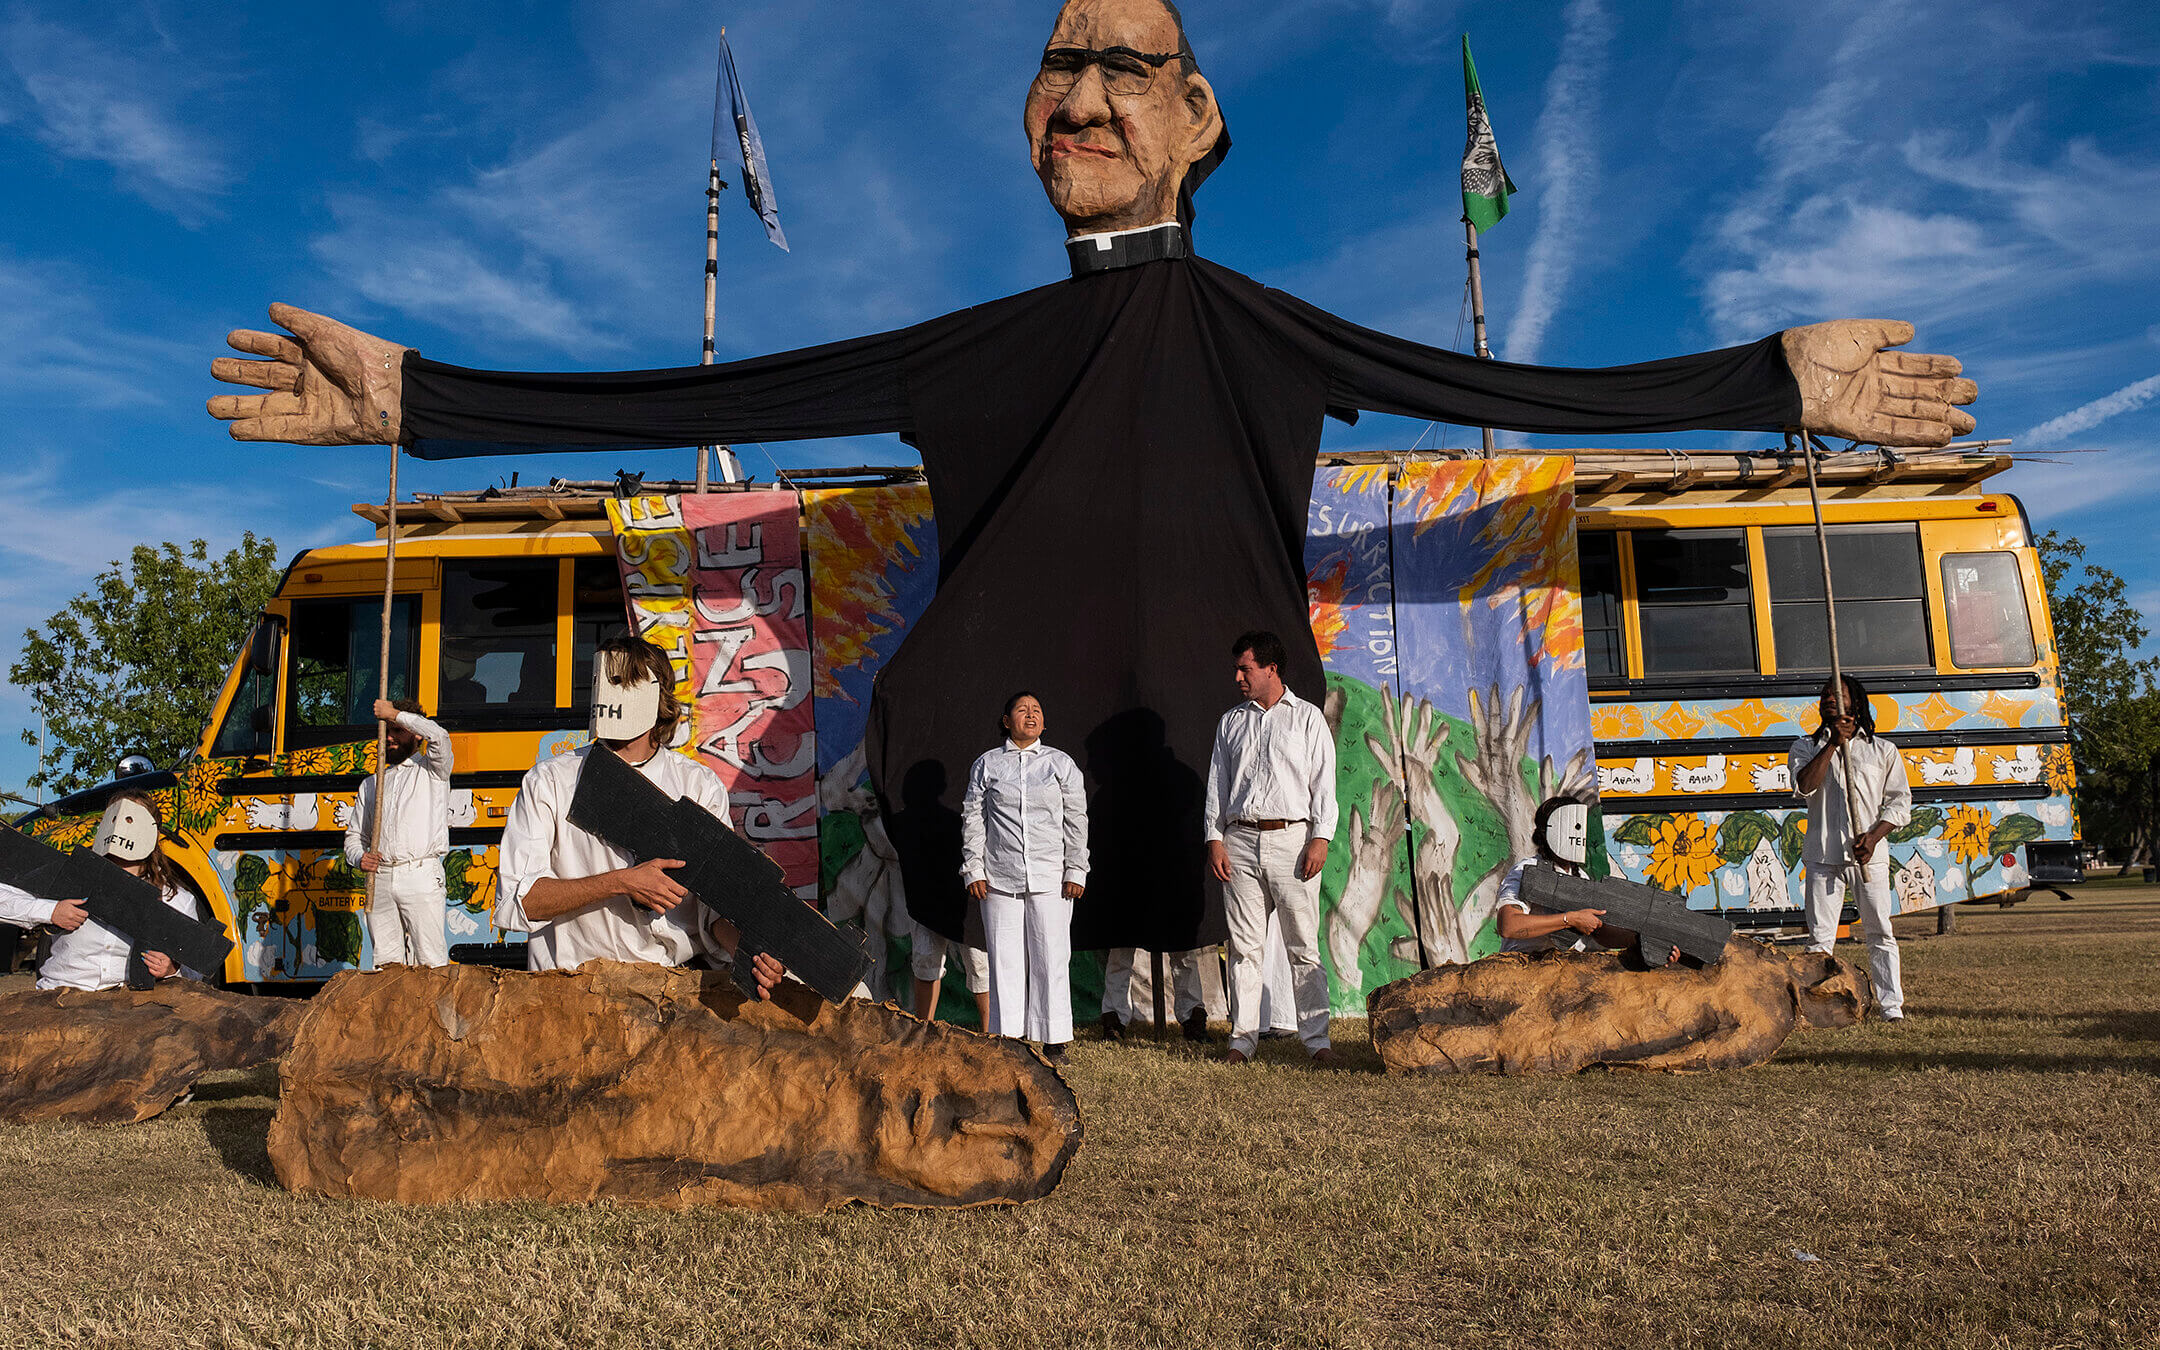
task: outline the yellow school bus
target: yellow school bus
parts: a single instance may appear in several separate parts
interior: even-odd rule
[[[222,976],[233,984],[313,981],[371,961],[364,922],[365,880],[343,857],[342,842],[364,776],[374,768],[374,719],[386,545],[380,539],[308,550],[288,568],[220,693],[199,745],[174,769],[121,782],[154,792],[165,809],[170,851],[189,883],[238,940]],[[450,857],[445,862],[452,944],[500,944],[505,936],[492,925],[495,849],[523,772],[555,747],[584,739],[590,655],[600,637],[625,625],[624,593],[602,496],[588,494],[534,501],[409,503],[400,526],[388,659],[392,697],[414,697],[451,735],[455,756]],[[49,843],[71,845],[118,783],[52,802],[32,825]]]
[[[1829,666],[1820,554],[1802,465],[1773,455],[1672,456],[1670,463],[1595,459],[1577,456],[1578,542],[1592,721],[1608,852],[1615,871],[1689,895],[1691,904],[1761,925],[1793,922],[1804,905],[1799,859],[1806,817],[1787,776],[1786,753],[1795,737],[1812,731]],[[1914,796],[1913,822],[1889,837],[1893,882],[1901,910],[2013,895],[2076,865],[2077,822],[2054,639],[2031,528],[2017,499],[1984,488],[2011,461],[1996,453],[1903,457],[1868,450],[1828,459],[1822,488],[1843,666],[1868,688],[1877,728],[1900,748]]]

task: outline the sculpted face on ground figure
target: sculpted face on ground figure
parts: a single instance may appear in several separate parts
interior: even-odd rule
[[[1196,182],[1228,146],[1222,117],[1210,84],[1198,73],[1176,11],[1162,0],[1072,0],[1060,12],[1026,99],[1023,118],[1034,168],[1070,234],[1132,229],[1177,219],[1179,189],[1192,174]],[[267,392],[213,397],[207,405],[211,415],[230,422],[234,439],[321,445],[391,443],[401,437],[401,367],[406,348],[293,306],[273,304],[269,316],[291,335],[238,329],[227,338],[233,349],[261,359],[217,358],[211,368],[217,379]],[[1911,324],[1884,320],[1840,320],[1784,330],[1781,345],[1802,396],[1802,428],[1819,434],[1893,446],[1936,446],[1974,430],[1974,419],[1958,409],[1978,394],[1952,357],[1888,351],[1912,339]]]

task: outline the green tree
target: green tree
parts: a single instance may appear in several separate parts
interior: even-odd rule
[[[2133,656],[2149,635],[2142,616],[2129,598],[2126,581],[2110,569],[2088,561],[2082,541],[2050,531],[2036,541],[2055,631],[2060,677],[2078,782],[2077,798],[2085,838],[2111,846],[2127,864],[2151,852],[2160,820],[2160,798],[2156,798],[2156,766],[2160,766],[2160,658]]]
[[[167,767],[196,742],[238,650],[276,583],[274,542],[247,533],[235,550],[213,560],[204,540],[136,546],[125,564],[115,561],[40,629],[28,630],[21,658],[8,670],[9,681],[29,694],[46,725],[46,761],[31,783],[64,793],[105,781],[119,756],[136,751]],[[24,730],[25,743],[37,744],[36,730]]]

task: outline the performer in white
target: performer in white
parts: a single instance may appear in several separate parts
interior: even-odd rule
[[[1638,933],[1603,922],[1603,909],[1550,910],[1523,900],[1521,890],[1524,873],[1533,866],[1549,867],[1575,877],[1588,877],[1589,805],[1566,797],[1552,797],[1539,806],[1533,820],[1534,855],[1518,859],[1501,885],[1494,919],[1504,952],[1582,951],[1593,947],[1616,949],[1640,946]],[[1645,964],[1668,964],[1679,959],[1678,949],[1669,947],[1658,953],[1641,952]]]
[[[1178,1021],[1187,1042],[1206,1042],[1208,1017],[1201,961],[1212,958],[1213,948],[1164,953],[1164,968],[1172,1014]],[[1107,954],[1101,1023],[1107,1040],[1122,1040],[1129,1025],[1152,1018],[1151,1008],[1135,1009],[1132,993],[1135,966],[1151,969],[1153,960],[1138,961],[1138,948],[1111,948]]]
[[[386,724],[386,766],[361,784],[358,809],[350,818],[343,844],[346,860],[373,875],[373,893],[366,917],[376,967],[397,964],[431,967],[448,965],[444,858],[448,851],[453,752],[448,732],[422,715],[414,701],[378,699],[373,704],[374,717]],[[373,833],[376,804],[385,804],[379,839]]]
[[[982,949],[948,939],[928,928],[916,923],[911,941],[911,967],[915,1012],[925,1020],[935,1020],[943,978],[950,958],[957,957],[966,988],[976,1004],[980,1025],[987,1031],[996,1026],[990,997],[991,977],[989,954]]]
[[[1873,713],[1863,686],[1851,676],[1845,676],[1842,700],[1836,681],[1826,683],[1819,707],[1821,726],[1815,734],[1795,739],[1787,757],[1792,779],[1810,808],[1803,854],[1810,951],[1832,951],[1845,897],[1851,888],[1869,955],[1870,974],[1882,1019],[1893,1022],[1904,1020],[1899,952],[1891,922],[1895,909],[1885,837],[1911,819],[1912,791],[1900,753],[1892,743],[1875,733]],[[1853,819],[1873,822],[1862,833],[1853,833]],[[1849,753],[1852,778],[1848,794],[1844,761]]]
[[[1082,772],[1068,754],[1042,743],[1045,713],[1036,695],[1023,691],[1008,698],[1001,722],[1007,739],[974,761],[962,809],[962,880],[981,907],[989,970],[990,1029],[1001,1035],[1039,1041],[1052,1062],[1062,1062],[1073,1032],[1069,975],[1073,903],[1084,894],[1089,865],[1087,808]]]
[[[1211,872],[1224,885],[1232,980],[1230,1044],[1223,1057],[1229,1063],[1245,1063],[1257,1047],[1268,914],[1277,914],[1290,963],[1300,1038],[1317,1064],[1336,1062],[1329,1038],[1328,984],[1319,953],[1318,882],[1337,823],[1334,739],[1320,708],[1294,695],[1280,677],[1286,654],[1278,636],[1251,631],[1234,643],[1236,684],[1245,701],[1223,715],[1216,731],[1204,802],[1205,832]]]
[[[131,946],[126,938],[90,918],[80,900],[46,900],[0,883],[0,920],[27,928],[46,923],[61,931],[40,970],[36,988],[95,990],[119,988],[126,982]],[[179,874],[161,850],[157,810],[147,796],[126,792],[109,800],[98,827],[92,850],[160,889],[165,905],[191,918],[204,918],[198,899],[180,883]],[[155,980],[178,974],[199,979],[198,973],[180,968],[165,953],[142,951],[142,969]]]
[[[692,758],[664,748],[685,710],[674,694],[672,665],[663,649],[638,637],[605,640],[596,650],[593,664],[592,745],[548,759],[526,773],[508,819],[501,847],[497,924],[528,933],[528,968],[535,971],[570,969],[595,959],[681,965],[703,952],[733,956],[740,937],[732,924],[709,915],[670,874],[680,859],[650,859],[637,864],[568,820],[568,811],[587,755],[616,753],[669,795],[690,799],[727,824],[727,792],[714,773]],[[762,952],[754,960],[762,998],[786,974],[780,961]]]

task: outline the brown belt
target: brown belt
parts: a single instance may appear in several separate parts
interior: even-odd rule
[[[1274,831],[1305,823],[1301,820],[1290,820],[1275,819],[1271,820],[1234,820],[1233,825],[1258,831]]]

